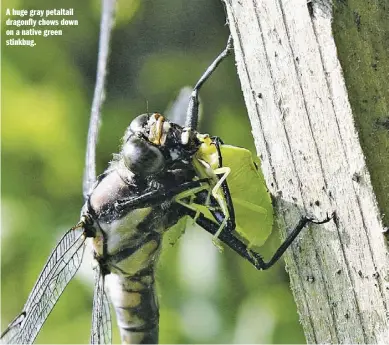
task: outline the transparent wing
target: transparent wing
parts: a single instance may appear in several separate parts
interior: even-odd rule
[[[111,330],[111,317],[110,312],[109,303],[108,299],[104,290],[104,276],[101,271],[100,264],[95,269],[95,284],[93,305],[92,318],[92,326],[90,344],[111,344],[112,339]]]
[[[193,89],[187,85],[181,89],[177,97],[168,107],[164,113],[168,119],[172,122],[177,124],[181,126],[185,126],[186,116],[190,97]]]
[[[71,229],[63,236],[51,254],[42,271],[23,309],[23,312],[14,319],[1,336],[1,343],[20,344],[31,344],[35,339],[45,321],[69,282],[74,276],[81,264],[85,248],[84,244],[85,240],[82,229]]]
[[[98,138],[100,119],[101,121],[101,109],[105,97],[104,94],[106,80],[108,56],[109,55],[110,39],[115,17],[115,10],[116,0],[104,0],[102,3],[102,15],[101,17],[98,58],[97,69],[96,82],[92,104],[87,143],[85,163],[85,168],[83,180],[83,190],[84,200],[86,200],[91,189],[96,180],[96,166],[95,162],[96,158],[96,146]]]

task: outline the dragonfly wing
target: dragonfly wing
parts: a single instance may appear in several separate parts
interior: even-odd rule
[[[9,325],[5,331],[1,334],[1,343],[6,343],[4,344],[10,343],[8,344],[13,343],[12,339],[14,339],[17,335],[20,330],[20,326],[25,317],[25,313],[23,312],[17,316]]]
[[[100,3],[102,3],[102,13],[101,17],[98,58],[96,82],[92,104],[88,135],[86,153],[84,177],[83,178],[83,192],[84,200],[86,200],[96,180],[96,146],[98,138],[100,121],[101,119],[101,110],[104,99],[108,58],[110,47],[110,40],[115,18],[115,10],[116,0],[105,0]]]
[[[109,303],[107,296],[104,289],[104,276],[101,271],[100,264],[95,269],[95,284],[93,305],[92,318],[92,326],[90,344],[111,344],[112,338],[111,323],[111,319]]]
[[[51,254],[29,296],[22,313],[16,317],[14,321],[8,326],[1,336],[1,343],[24,344],[30,344],[34,341],[45,321],[69,282],[74,276],[81,264],[85,248],[84,244],[85,240],[82,229],[71,229],[63,236]]]
[[[166,117],[172,122],[177,124],[181,126],[185,126],[186,116],[188,106],[190,97],[193,89],[188,86],[182,88],[176,99],[169,105],[165,112]]]

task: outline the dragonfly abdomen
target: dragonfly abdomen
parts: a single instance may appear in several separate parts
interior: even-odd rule
[[[159,314],[157,297],[155,292],[154,271],[154,263],[150,260],[150,265],[132,276],[124,276],[113,272],[107,279],[107,283],[112,302],[116,312],[117,322],[121,335],[122,343],[127,344],[153,344],[158,343],[158,328]]]
[[[100,182],[91,193],[89,204],[89,214],[94,214],[96,236],[93,241],[95,253],[100,263],[105,268],[107,286],[117,317],[117,323],[120,331],[122,343],[127,344],[158,343],[158,327],[159,315],[157,299],[155,292],[154,271],[160,252],[162,235],[166,228],[167,214],[159,205],[152,207],[146,205],[142,208],[126,206],[126,200],[136,197],[135,190],[136,184],[126,184],[115,171],[111,171]],[[111,204],[116,206],[110,209]]]

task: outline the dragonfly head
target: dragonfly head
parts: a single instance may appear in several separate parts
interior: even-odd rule
[[[197,138],[196,132],[188,128],[184,128],[167,120],[164,116],[158,113],[151,114],[147,113],[138,116],[131,122],[127,129],[123,139],[123,145],[121,154],[125,164],[132,172],[141,176],[148,176],[159,173],[164,170],[168,170],[176,168],[183,164],[189,164],[191,158],[198,149],[201,144]]]

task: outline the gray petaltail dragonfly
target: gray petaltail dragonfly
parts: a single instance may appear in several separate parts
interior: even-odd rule
[[[250,248],[236,229],[234,206],[226,176],[230,173],[225,163],[229,150],[220,139],[201,134],[196,131],[198,122],[199,90],[219,64],[232,51],[232,43],[230,38],[225,50],[219,55],[196,84],[190,96],[186,122],[179,120],[170,121],[158,113],[148,113],[136,117],[126,130],[121,151],[110,164],[107,170],[95,179],[95,149],[97,138],[97,126],[102,99],[114,1],[104,1],[97,79],[88,142],[84,188],[85,203],[82,209],[80,221],[63,236],[51,254],[22,311],[1,335],[4,343],[32,343],[67,285],[79,268],[85,249],[85,242],[88,237],[92,240],[95,264],[95,284],[92,317],[91,343],[111,343],[111,321],[108,298],[104,289],[105,278],[108,274],[112,277],[109,292],[114,306],[123,343],[157,343],[159,315],[155,287],[155,267],[160,251],[163,234],[187,216],[213,235],[217,246],[221,241],[259,269],[267,269],[277,261],[310,219],[303,218],[268,262]],[[262,203],[272,207],[263,182],[258,185],[267,201]],[[271,228],[272,214],[271,208],[266,214],[267,228]]]

